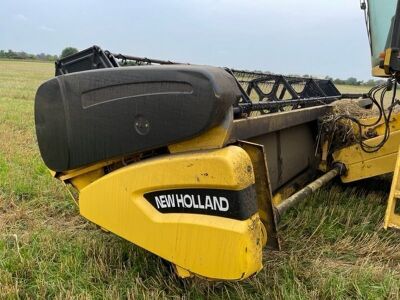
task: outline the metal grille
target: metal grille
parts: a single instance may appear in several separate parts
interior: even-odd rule
[[[264,114],[290,110],[304,108],[319,105],[324,105],[342,98],[344,96],[339,91],[331,80],[288,76],[259,72],[252,72],[225,68],[236,80],[239,88],[242,94],[240,101],[234,106],[235,117],[243,117],[253,114]],[[92,69],[129,66],[153,65],[154,64],[161,65],[182,64],[174,61],[155,59],[119,54],[114,54],[108,51],[102,51],[97,45],[62,59],[56,62],[56,75],[64,74]],[[365,95],[360,94],[346,94],[345,98],[358,98]]]

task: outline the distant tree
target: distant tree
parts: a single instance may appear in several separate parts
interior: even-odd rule
[[[376,85],[376,81],[373,79],[371,79],[369,80],[365,82],[364,81],[364,85],[369,86],[375,86]]]
[[[357,79],[353,77],[349,77],[349,78],[345,80],[347,81],[345,81],[347,85],[360,85],[361,82],[357,80]]]
[[[41,60],[45,60],[47,55],[44,53],[40,53],[36,55],[36,58]]]
[[[371,79],[363,83],[363,85],[368,86],[375,86],[385,83],[385,80],[377,80]]]
[[[347,83],[343,80],[338,78],[337,77],[334,81],[335,85],[336,84],[342,85]]]
[[[73,47],[68,47],[64,48],[61,54],[60,58],[63,58],[70,55],[74,54],[78,52],[78,49]]]
[[[376,85],[380,85],[385,83],[386,81],[387,80],[380,79],[378,80],[376,80],[375,83]]]
[[[9,49],[6,54],[6,57],[9,58],[17,58],[17,56],[15,52],[10,49]]]

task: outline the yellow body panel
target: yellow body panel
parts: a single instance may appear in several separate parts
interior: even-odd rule
[[[71,183],[76,189],[81,190],[85,187],[91,183],[104,176],[104,171],[103,167],[98,169],[94,170],[80,175],[74,178],[71,178],[70,181]]]
[[[367,126],[362,128],[362,133],[361,133],[363,137],[367,137],[369,133],[377,136],[382,135],[384,134],[385,130],[385,126],[383,118],[380,121],[377,125],[372,126],[368,126],[368,124],[374,124],[378,119],[378,115],[373,117],[359,119],[359,121]],[[397,131],[400,130],[400,112],[396,112],[398,113],[393,113],[390,120],[390,128],[391,132]],[[356,123],[352,123],[353,131],[358,134],[359,128]]]
[[[341,177],[342,181],[346,183],[355,181],[363,179],[393,172],[396,160],[396,156],[397,152],[389,155],[381,156],[370,159],[368,161],[352,164],[348,166],[348,171],[345,175]]]
[[[372,68],[372,76],[377,77],[388,77],[391,75],[386,74],[385,70],[381,68],[379,67],[381,66],[376,66]]]
[[[400,152],[399,150],[397,157],[396,165],[392,182],[392,184],[388,201],[387,209],[384,221],[384,228],[392,227],[400,229],[400,212],[395,212],[397,201],[400,201],[400,164]]]
[[[387,48],[386,50],[385,48],[384,61],[384,65],[383,67],[385,74],[389,75],[393,75],[391,73],[391,58],[393,49],[391,48]]]
[[[363,151],[358,144],[354,145],[338,150],[333,155],[334,161],[344,163],[347,169],[347,173],[341,177],[343,182],[350,182],[388,173],[393,172],[395,167],[395,163],[400,142],[400,131],[396,131],[390,134],[390,137],[383,147],[377,151],[372,153],[368,153]],[[366,144],[373,145],[377,145],[382,139],[382,135],[365,141]]]
[[[229,137],[230,132],[232,127],[233,111],[231,110],[227,115],[224,120],[220,125],[216,126],[202,134],[189,140],[184,141],[177,143],[169,145],[168,148],[171,153],[178,153],[197,150],[203,150],[220,148],[224,147]]]
[[[53,177],[57,177],[61,181],[70,183],[79,191],[89,184],[100,178],[100,177],[104,176],[104,167],[111,165],[119,161],[120,160],[108,160],[110,161],[105,161],[82,167],[64,172],[58,173],[51,171]]]
[[[255,183],[251,160],[244,150],[234,145],[221,149],[162,156],[132,164],[105,175],[81,190],[79,202],[81,214],[89,220],[114,233],[154,253],[178,266],[181,274],[188,274],[182,270],[212,279],[236,280],[246,278],[262,268],[262,245],[264,240],[262,224],[257,213],[250,218],[243,221],[208,215],[173,213],[163,214],[156,210],[142,195],[147,192],[170,189],[199,188],[241,190]]]

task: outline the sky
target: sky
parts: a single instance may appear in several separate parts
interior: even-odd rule
[[[362,80],[370,80],[370,52],[363,14],[359,5],[359,0],[219,0],[125,0],[115,1],[91,0],[0,0],[0,49],[39,53],[60,54],[63,48],[72,46],[82,50],[93,45],[97,45],[112,52],[130,55],[242,69],[270,71],[274,73],[321,76],[328,75],[335,78],[355,77]]]

